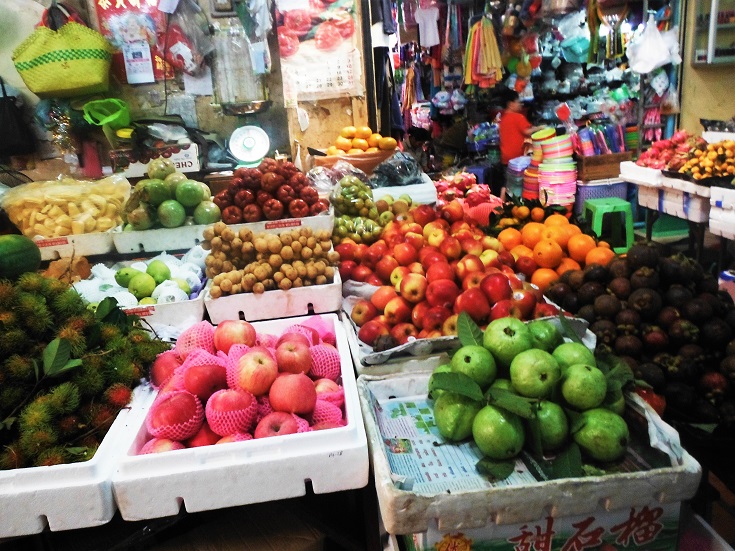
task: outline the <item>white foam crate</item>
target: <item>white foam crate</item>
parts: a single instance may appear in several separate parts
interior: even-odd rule
[[[346,426],[318,431],[143,455],[135,455],[148,438],[142,418],[138,426],[132,427],[133,443],[123,450],[123,455],[112,478],[114,496],[123,519],[134,520],[164,517],[177,514],[182,505],[188,513],[290,498],[305,495],[307,482],[311,482],[314,493],[320,494],[362,488],[368,483],[369,463],[366,435],[344,329],[335,314],[322,315],[326,322],[333,324],[341,360],[342,383],[345,394]],[[278,334],[291,325],[309,319],[301,318],[256,322],[254,326],[258,332]]]
[[[249,322],[296,316],[301,316],[311,313],[319,314],[340,311],[342,303],[342,284],[339,273],[335,268],[334,283],[295,288],[286,291],[278,289],[258,294],[250,293],[242,293],[225,296],[215,299],[211,298],[208,285],[203,292],[205,307],[213,324],[217,324],[229,319],[243,319]]]
[[[632,161],[624,161],[620,163],[620,178],[621,180],[633,183],[638,183],[642,185],[659,186],[661,183],[662,174],[660,170],[641,166]]]
[[[139,426],[154,396],[145,387],[137,387],[135,391],[130,406],[119,413],[92,459],[85,462],[43,467],[38,467],[0,471],[0,538],[37,534],[45,530],[62,531],[103,525],[110,521],[117,510],[112,493],[112,475],[119,456],[130,445],[129,428]]]
[[[646,186],[638,186],[638,202],[640,206],[648,208],[680,218],[699,223],[708,222],[710,214],[710,199],[708,198],[669,188],[654,188]]]
[[[190,249],[202,242],[204,230],[210,225],[200,225],[183,226],[176,228],[160,228],[141,231],[118,231],[111,234],[115,250],[122,254],[148,252],[155,252]],[[316,230],[328,230],[331,234],[334,224],[334,215],[330,208],[329,213],[301,218],[287,218],[278,220],[229,225],[235,232],[244,227],[250,228],[253,233],[278,233],[285,230],[306,227]]]
[[[157,304],[153,305],[140,305],[123,309],[126,314],[131,315],[136,315],[152,325],[159,324],[178,328],[183,330],[203,320],[205,312],[203,293],[202,291],[196,298],[181,302]]]
[[[56,260],[60,258],[68,258],[73,257],[102,255],[110,253],[114,250],[113,241],[113,232],[97,232],[95,233],[83,234],[46,238],[38,236],[33,239],[40,250],[42,260]]]
[[[669,188],[709,198],[711,193],[709,186],[699,185],[684,179],[668,177],[669,176],[662,176],[662,187]]]
[[[722,209],[735,210],[735,188],[716,187],[711,187],[710,203],[712,207],[716,207]]]
[[[404,194],[410,196],[414,204],[434,204],[437,200],[437,191],[434,183],[426,173],[422,173],[422,183],[403,186],[379,187],[372,190],[374,200],[376,201],[387,195],[391,195],[395,199]]]
[[[426,531],[431,524],[442,531],[459,531],[486,526],[490,522],[501,525],[528,522],[548,516],[567,517],[594,512],[601,506],[607,511],[658,503],[676,503],[689,499],[696,493],[702,473],[700,465],[683,448],[677,451],[678,460],[674,466],[638,472],[553,480],[516,485],[490,484],[487,489],[440,491],[434,494],[420,494],[399,488],[385,451],[385,435],[381,434],[372,401],[380,402],[391,398],[426,399],[430,371],[379,376],[359,376],[357,384],[366,427],[381,517],[388,533],[397,534],[411,534]],[[664,426],[669,433],[678,436],[674,430],[658,419],[659,427]]]
[[[727,239],[735,239],[735,224],[731,221],[720,220],[712,217],[712,211],[716,210],[718,209],[712,209],[708,229],[713,235],[720,236]]]

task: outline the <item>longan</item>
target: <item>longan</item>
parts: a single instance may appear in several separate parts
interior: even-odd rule
[[[253,243],[250,241],[244,241],[242,244],[240,251],[242,256],[247,256],[251,254],[252,254],[255,249]]]
[[[231,261],[227,260],[229,261],[224,261],[222,264],[221,270],[224,272],[229,272],[235,269]]]
[[[273,276],[274,281],[278,284],[280,285],[281,281],[285,280],[283,279],[288,279],[283,272],[279,271],[280,272],[276,272]]]
[[[313,236],[308,236],[306,246],[312,249],[316,246],[317,242],[316,238]]]
[[[330,251],[332,247],[332,245],[331,240],[327,239],[328,240],[320,240],[319,243],[323,252],[326,253]]]
[[[264,265],[260,265],[253,269],[253,274],[256,278],[257,280],[262,282],[264,280],[268,278],[268,275],[266,270],[265,269]]]
[[[307,246],[308,241],[307,237],[302,235],[298,238],[298,242],[303,246],[301,247]]]
[[[268,248],[269,252],[275,254],[275,253],[279,253],[281,251],[282,245],[281,240],[276,237],[271,238],[268,243]]]
[[[234,231],[230,228],[228,227],[223,230],[221,234],[221,239],[222,237],[223,241],[232,242],[236,235]]]
[[[316,238],[320,241],[329,241],[331,237],[331,232],[328,230],[322,229],[317,231],[315,234]]]
[[[200,245],[203,250],[211,250],[211,243],[207,240],[205,240],[201,242]]]
[[[222,292],[219,286],[212,285],[212,286],[209,291],[211,298],[216,299],[221,297],[222,296]]]
[[[308,279],[311,280],[315,279],[318,274],[318,271],[316,267],[313,263],[311,263],[306,266],[307,276]]]
[[[232,282],[228,279],[223,279],[221,283],[220,282],[220,287],[223,293],[230,293],[232,289]]]
[[[236,253],[240,253],[243,243],[241,239],[239,237],[235,236],[230,242],[231,250]]]
[[[252,288],[252,292],[256,294],[261,294],[265,291],[265,287],[263,283],[259,281],[254,284]]]
[[[213,230],[216,235],[220,235],[227,227],[227,225],[222,221],[217,221],[213,226]]]
[[[268,252],[268,242],[265,237],[258,236],[253,241],[255,250],[260,253]]]
[[[323,254],[323,250],[320,244],[317,243],[313,249],[313,253],[314,257],[320,258]]]
[[[315,279],[315,284],[318,285],[323,285],[327,283],[327,279],[325,275],[318,275]]]
[[[280,237],[281,241],[284,246],[289,246],[293,242],[293,238],[290,233],[291,232],[283,232]]]
[[[306,246],[302,248],[301,255],[302,259],[307,260],[311,258],[312,258],[313,253],[312,249],[307,246]]]
[[[334,267],[330,266],[329,266],[325,268],[324,276],[325,275],[328,279],[329,281],[333,281],[334,275]]]
[[[293,259],[294,255],[294,251],[290,245],[285,245],[281,250],[280,254],[282,259],[285,261],[289,261]]]
[[[340,254],[333,250],[330,250],[327,254],[327,259],[328,259],[330,263],[334,264],[339,262],[340,260]]]
[[[222,245],[222,241],[221,237],[218,236],[214,236],[210,241],[211,248],[216,251],[216,250],[220,250],[220,249]]]
[[[326,264],[323,260],[320,260],[314,263],[318,273],[320,275],[324,274],[325,269],[327,265]]]
[[[302,244],[297,240],[292,242],[291,247],[292,250],[295,256],[296,255],[297,256],[301,254],[302,246]]]
[[[215,232],[213,227],[209,226],[204,229],[202,234],[204,240],[209,241],[215,236]]]
[[[303,285],[303,281],[301,277],[297,277],[294,281],[293,279],[293,287],[297,287],[296,288],[304,286]]]
[[[218,274],[212,278],[213,284],[214,285],[219,286],[224,278],[225,278],[224,274]]]
[[[288,290],[291,289],[292,285],[292,281],[288,278],[283,278],[278,284],[280,289],[284,290]]]
[[[239,237],[243,242],[247,242],[252,241],[253,236],[253,232],[248,228],[244,227],[239,230]]]
[[[280,268],[280,267],[283,263],[283,259],[280,255],[276,254],[271,254],[268,260],[268,264],[272,267],[276,269]]]
[[[231,294],[239,294],[243,292],[242,286],[239,284],[233,284],[231,292]]]

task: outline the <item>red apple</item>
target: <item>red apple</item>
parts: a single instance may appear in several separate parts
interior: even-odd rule
[[[412,323],[404,322],[395,325],[391,328],[390,333],[393,338],[397,341],[399,345],[408,342],[411,337],[417,338],[419,330]]]
[[[437,263],[449,263],[445,255],[440,252],[431,247],[429,253],[424,255],[421,261],[423,268],[428,271],[428,268]]]
[[[381,286],[384,282],[377,274],[373,273],[369,275],[365,281],[365,283],[369,284],[373,286],[377,287]]]
[[[299,332],[293,331],[288,331],[279,336],[276,342],[275,346],[276,348],[285,342],[298,342],[302,343],[307,346],[314,344],[311,339],[304,334]]]
[[[305,374],[286,373],[280,375],[273,383],[268,394],[270,404],[274,411],[282,411],[304,415],[313,411],[317,396],[312,380]]]
[[[479,257],[483,264],[486,268],[492,265],[500,265],[499,261],[497,260],[498,256],[498,252],[494,250],[490,249],[486,249],[480,253]]]
[[[270,387],[278,375],[278,364],[268,350],[262,347],[255,347],[241,356],[234,368],[233,378],[235,388],[247,391],[256,396],[260,396],[265,394],[269,391]]]
[[[400,291],[400,282],[410,271],[407,266],[399,266],[391,272],[390,283],[395,287],[396,291]]]
[[[183,372],[183,389],[198,397],[204,402],[216,391],[227,387],[227,370],[225,365],[222,360],[205,352],[196,351],[192,353],[198,355],[197,361],[187,366]]]
[[[297,373],[308,373],[311,369],[313,365],[313,361],[310,347],[298,342],[284,342],[275,349],[275,358],[280,372]],[[365,301],[373,308],[375,308],[369,301]]]
[[[410,272],[419,274],[425,276],[425,270],[423,266],[420,262],[416,261],[407,266],[408,267]]]
[[[350,260],[344,260],[340,262],[338,267],[340,275],[342,282],[352,278],[352,274],[354,270],[358,265],[356,261]]]
[[[158,355],[151,366],[149,376],[152,386],[157,389],[170,379],[176,369],[181,366],[182,361],[174,350],[168,350]]]
[[[433,207],[429,205],[419,205],[409,210],[412,215],[414,220],[423,227],[432,221],[436,219],[437,214]]]
[[[500,252],[504,249],[502,243],[495,237],[484,235],[480,240],[484,250],[495,250],[496,252]]]
[[[362,326],[360,328],[357,335],[359,340],[372,347],[376,339],[380,336],[389,334],[389,330],[387,325],[381,321],[374,319],[367,322]]]
[[[379,240],[369,246],[362,257],[361,264],[373,269],[374,269],[380,259],[387,253],[389,249],[385,241]]]
[[[374,273],[371,268],[364,264],[359,264],[352,270],[351,277],[353,281],[361,282],[365,282],[368,278],[368,277]]]
[[[389,300],[399,295],[394,286],[388,285],[382,285],[371,295],[370,302],[381,312],[382,312]]]
[[[333,248],[340,256],[340,261],[355,261],[358,250],[356,243],[347,241],[343,241]]]
[[[524,281],[520,278],[514,273],[510,273],[510,269],[508,267],[508,271],[504,270],[503,271],[508,277],[512,290],[518,290],[524,288]]]
[[[499,301],[492,305],[490,313],[490,320],[494,320],[506,317],[515,317],[520,318],[519,312],[514,308],[511,299],[504,299]]]
[[[449,233],[459,238],[457,234],[468,233],[471,235],[471,225],[465,220],[464,219],[450,223]]]
[[[521,318],[525,320],[531,319],[535,307],[537,303],[537,297],[533,291],[525,289],[515,290],[512,295],[511,300],[512,304],[517,308]]]
[[[206,446],[215,444],[221,437],[221,436],[212,431],[207,422],[204,421],[198,432],[184,442],[187,448]]]
[[[457,239],[451,236],[447,236],[442,242],[439,246],[440,252],[446,256],[448,260],[454,260],[459,259],[462,253],[461,245]]]
[[[440,208],[440,216],[451,224],[451,223],[463,220],[464,216],[464,210],[462,205],[456,198]]]
[[[355,260],[358,264],[361,262],[364,255],[367,251],[368,247],[368,245],[364,243],[358,243],[357,245],[357,249],[355,255]]]
[[[350,314],[350,317],[357,326],[361,326],[368,321],[376,317],[379,313],[378,309],[370,300],[364,299],[359,299],[354,305]]]
[[[423,329],[419,331],[418,338],[421,339],[425,339],[438,338],[442,336],[441,330],[437,329],[431,330]]]
[[[418,251],[411,244],[403,242],[405,243],[400,243],[394,246],[392,253],[400,266],[407,266],[418,260]]]
[[[206,419],[212,431],[221,436],[225,436],[237,432],[248,432],[252,429],[256,419],[258,403],[253,395],[245,391],[230,389],[224,389],[218,391],[211,396],[206,405]]]
[[[426,278],[429,283],[439,280],[447,280],[454,281],[455,277],[455,273],[453,267],[448,262],[444,261],[445,262],[435,262],[429,265],[428,269],[426,271]]]
[[[327,378],[321,378],[314,381],[314,386],[318,397],[321,394],[329,394],[334,392],[338,392],[340,388],[339,384],[332,380]]]
[[[415,304],[425,299],[428,283],[426,277],[420,274],[410,272],[403,277],[400,283],[399,290],[400,295],[409,302]]]
[[[536,306],[534,310],[533,317],[535,319],[543,317],[558,316],[560,310],[555,306],[547,302],[537,302]]]
[[[408,322],[411,317],[412,305],[403,296],[397,296],[389,301],[384,308],[384,315],[389,325],[394,325],[403,322]]]
[[[290,413],[279,411],[274,411],[263,417],[258,423],[253,433],[255,439],[298,433],[299,428],[299,424]]]
[[[460,258],[457,263],[456,270],[457,277],[462,280],[468,275],[473,272],[484,272],[485,266],[479,257],[473,254],[467,254]]]
[[[437,253],[439,252],[438,248],[424,243],[424,246],[418,250],[418,260],[424,264],[424,258],[427,254],[435,252]]]
[[[490,304],[484,292],[479,288],[470,288],[459,295],[455,301],[454,308],[454,313],[459,313],[464,311],[479,325],[484,325],[488,320],[490,312]]]
[[[441,244],[445,239],[449,237],[449,233],[444,229],[439,227],[435,227],[429,228],[429,226],[437,221],[431,223],[424,228],[423,235],[424,235],[426,244],[427,244],[440,250]]]
[[[226,320],[220,323],[215,327],[213,336],[215,348],[227,354],[230,348],[234,344],[244,344],[248,346],[254,346],[256,338],[256,331],[252,325],[247,321],[236,319],[238,320]]]
[[[465,254],[470,254],[474,255],[478,257],[483,251],[482,245],[480,241],[471,236],[462,238],[461,239],[455,235],[455,237],[459,240],[462,249]]]
[[[431,307],[431,306],[426,300],[415,305],[414,306],[411,312],[411,317],[410,322],[419,329],[419,330],[423,328],[423,321],[425,317],[426,313]]]
[[[188,439],[198,431],[204,418],[204,413],[202,404],[198,397],[186,391],[170,391],[159,397],[154,403],[146,419],[146,428],[151,435],[160,438],[166,438],[182,440]]]
[[[447,336],[457,335],[457,328],[458,314],[453,314],[447,318],[442,325],[441,330],[442,335]]]
[[[446,308],[451,308],[461,291],[454,281],[446,279],[441,279],[430,282],[426,289],[426,300],[432,307],[437,306],[442,306]]]
[[[393,256],[389,255],[384,255],[378,262],[375,267],[375,273],[385,282],[390,281],[390,277],[391,273],[395,268],[399,266],[398,262]]]
[[[423,233],[423,228],[419,223],[407,221],[402,223],[400,231],[404,236],[408,243],[408,233],[420,234],[423,238],[422,231]]]
[[[480,288],[484,294],[491,303],[496,303],[501,300],[510,299],[512,292],[509,279],[506,275],[500,272],[487,274],[480,284]]]
[[[508,251],[500,251],[498,254],[498,260],[503,264],[510,267],[510,268],[514,268],[515,264],[515,259],[512,254]]]
[[[153,453],[159,453],[176,450],[185,449],[186,446],[180,442],[166,438],[152,438],[145,443],[138,452],[138,455],[141,455]]]
[[[516,271],[523,274],[527,277],[530,278],[536,270],[537,270],[538,266],[536,262],[532,257],[528,256],[521,256],[516,260],[515,267]]]
[[[448,308],[441,306],[435,306],[430,308],[427,311],[424,318],[422,330],[427,331],[441,331],[441,328],[446,319],[447,319],[452,315],[452,311]]]
[[[425,243],[425,239],[422,232],[422,228],[419,227],[419,232],[412,231],[405,234],[405,239],[408,244],[412,245],[415,250],[418,251],[423,247]]]

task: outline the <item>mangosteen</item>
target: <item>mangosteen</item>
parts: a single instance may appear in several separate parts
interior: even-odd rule
[[[668,380],[679,381],[690,383],[694,383],[698,378],[701,373],[701,369],[694,360],[689,359],[679,356],[674,356],[666,352],[655,354],[652,361],[662,368]]]
[[[677,410],[688,414],[692,409],[695,403],[696,397],[696,393],[693,387],[684,383],[676,381],[669,381],[663,389],[663,394],[666,399],[668,406]]]
[[[634,271],[641,267],[645,266],[651,268],[656,268],[661,254],[661,247],[657,244],[653,242],[635,243],[627,252],[626,258],[629,268]]]
[[[626,300],[629,296],[632,290],[631,283],[629,279],[624,277],[616,277],[609,282],[607,287],[607,291],[615,296],[621,300]]]
[[[686,319],[699,326],[714,315],[712,308],[706,300],[701,298],[693,298],[685,303],[681,308],[681,314],[682,318]]]
[[[602,283],[594,281],[590,281],[584,283],[577,291],[580,306],[588,304],[593,304],[596,298],[604,294],[605,294],[605,288]]]
[[[581,287],[584,282],[584,272],[581,270],[569,270],[560,276],[560,280],[564,281],[566,275],[566,281],[569,285],[573,291],[577,291]]]
[[[399,344],[395,338],[390,335],[381,335],[374,341],[373,348],[376,352],[388,350],[395,347]]]
[[[719,351],[726,347],[729,342],[733,337],[733,331],[725,321],[717,317],[713,317],[704,323],[700,329],[700,339],[703,345],[714,350]]]
[[[701,423],[706,423],[710,424],[719,422],[719,408],[709,400],[701,397],[696,399],[691,411],[691,415],[695,418],[695,420]]]
[[[648,325],[642,329],[642,340],[647,354],[654,354],[667,349],[669,342],[666,332],[660,327],[653,325]]]
[[[612,295],[604,294],[595,298],[593,305],[594,312],[597,317],[612,320],[621,310],[621,304],[619,299]]]
[[[629,307],[640,313],[642,319],[648,321],[652,321],[656,319],[662,307],[662,300],[657,291],[647,288],[641,288],[633,291],[628,299],[627,303]]]
[[[704,349],[700,345],[692,343],[688,343],[678,347],[677,355],[685,359],[693,361],[698,368],[702,367],[706,357]]]
[[[664,297],[666,304],[680,309],[686,302],[692,299],[694,295],[690,289],[680,284],[672,284],[667,290]]]
[[[561,307],[565,310],[573,314],[577,313],[580,307],[579,299],[576,293],[572,292],[565,296],[562,302]]]
[[[612,321],[605,319],[600,319],[593,323],[589,328],[592,333],[594,333],[598,340],[598,342],[602,342],[609,345],[613,344],[616,340],[617,336],[617,331],[616,326]]]
[[[593,305],[589,304],[581,307],[576,314],[576,317],[584,319],[591,324],[595,322],[597,318],[594,309]]]
[[[583,277],[585,282],[598,282],[602,284],[606,283],[608,279],[608,272],[607,267],[595,264],[592,264],[585,267],[583,271],[584,273]]]
[[[714,316],[723,317],[727,313],[728,309],[727,304],[722,301],[719,297],[717,293],[702,292],[698,294],[696,298],[704,300],[711,307]]]
[[[660,393],[663,389],[666,383],[666,377],[662,368],[656,364],[651,362],[645,362],[639,364],[636,369],[633,370],[635,378],[642,380],[649,384],[655,391]]]
[[[722,374],[726,376],[731,383],[735,385],[735,356],[731,355],[727,355],[719,364],[719,370]]]
[[[719,290],[719,285],[718,280],[714,275],[708,274],[703,277],[696,285],[696,291],[699,293],[706,292],[714,294]]]
[[[677,320],[681,317],[680,311],[676,307],[670,306],[664,306],[660,311],[658,317],[657,315],[656,323],[663,328],[668,330],[672,323]]]
[[[720,416],[720,423],[719,427],[723,427],[729,432],[735,425],[735,402],[729,401],[725,401],[720,404],[718,412]],[[731,433],[727,435],[731,437]]]
[[[630,309],[623,309],[616,315],[615,320],[618,331],[621,335],[638,335],[641,323],[641,316],[637,311]]]
[[[720,371],[707,371],[701,375],[697,383],[697,389],[707,400],[713,404],[718,404],[728,394],[730,385],[727,378]]]
[[[699,338],[699,328],[690,321],[682,318],[673,322],[668,331],[670,339],[682,343],[696,343]]]
[[[658,289],[660,281],[657,271],[652,268],[648,268],[644,266],[631,274],[630,279],[630,286],[632,290],[645,288],[652,289]]]
[[[735,309],[731,309],[725,314],[724,318],[725,320],[731,328],[735,330]]]
[[[562,303],[567,294],[571,293],[572,291],[571,287],[566,283],[557,280],[550,285],[546,290],[544,294],[551,300],[558,305]]]
[[[638,337],[631,335],[623,335],[616,337],[614,345],[614,350],[617,355],[628,355],[634,357],[639,357],[643,348],[643,343]]]
[[[696,261],[681,253],[676,254],[659,260],[658,268],[662,281],[669,285],[676,283],[687,285],[695,280]]]
[[[726,346],[725,350],[725,354],[728,356],[735,355],[735,339],[732,339]]]
[[[628,263],[627,259],[622,257],[616,257],[608,263],[607,268],[610,278],[629,278],[632,272]]]

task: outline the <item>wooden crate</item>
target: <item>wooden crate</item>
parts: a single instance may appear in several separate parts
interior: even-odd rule
[[[587,181],[609,178],[617,178],[620,173],[620,163],[626,161],[631,161],[633,152],[629,151],[627,152],[601,155],[587,156],[577,156],[577,160],[578,180]]]

